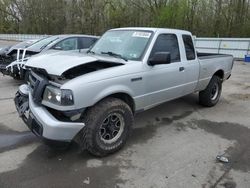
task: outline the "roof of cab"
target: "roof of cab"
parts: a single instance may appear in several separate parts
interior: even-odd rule
[[[113,30],[132,30],[151,31],[155,33],[158,32],[172,32],[180,34],[187,34],[191,35],[191,32],[184,30],[175,29],[167,28],[161,28],[145,27],[124,27],[126,28],[122,28],[110,29]]]

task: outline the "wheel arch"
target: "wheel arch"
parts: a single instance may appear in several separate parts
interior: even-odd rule
[[[223,80],[224,78],[224,71],[221,69],[220,69],[216,71],[213,76],[217,76]]]
[[[121,100],[127,104],[128,104],[131,109],[134,115],[135,111],[135,102],[131,95],[127,94],[129,93],[123,92],[115,92],[117,93],[113,93],[101,98],[101,99],[98,100],[94,105],[98,103],[103,100],[107,99],[108,98],[116,98]]]

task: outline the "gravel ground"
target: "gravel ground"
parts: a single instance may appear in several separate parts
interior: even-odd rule
[[[103,188],[122,187],[165,188],[169,187],[180,188],[186,187],[195,188],[224,187],[229,188],[249,188],[250,180],[250,65],[242,62],[235,62],[232,78],[224,83],[222,96],[218,105],[212,108],[205,108],[198,105],[197,94],[189,95],[180,99],[169,102],[137,115],[133,132],[126,146],[120,151],[110,156],[103,158],[96,158],[85,152],[81,152],[76,145],[72,145],[68,150],[60,151],[51,150],[30,132],[19,118],[14,107],[13,98],[18,86],[22,83],[5,76],[0,75],[0,188],[27,188],[70,187],[74,188],[83,187]],[[216,161],[216,156],[223,153],[230,161],[226,164]]]

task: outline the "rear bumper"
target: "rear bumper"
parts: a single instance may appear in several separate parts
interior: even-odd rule
[[[29,93],[28,100],[28,108],[22,111],[21,112],[20,107],[24,103],[18,103],[18,101],[23,101],[19,99],[25,96],[21,94],[26,92],[19,91],[24,89],[24,87],[28,87],[28,85],[22,85],[22,88],[20,87],[18,92],[15,98],[15,104],[18,112],[20,116],[24,121],[31,131],[38,136],[46,139],[58,141],[70,142],[76,135],[85,125],[84,123],[72,122],[65,122],[57,120],[45,107],[39,105],[34,102],[30,93],[29,91]]]

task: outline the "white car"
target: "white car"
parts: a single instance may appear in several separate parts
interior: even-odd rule
[[[54,35],[56,36],[51,36],[43,39],[26,48],[21,48],[17,49],[16,58],[17,59],[7,66],[6,67],[6,74],[10,75],[16,79],[25,79],[27,76],[26,72],[25,65],[27,61],[31,56],[50,51],[50,52],[67,51],[73,50],[86,49],[93,45],[98,39],[100,37],[88,35]]]

